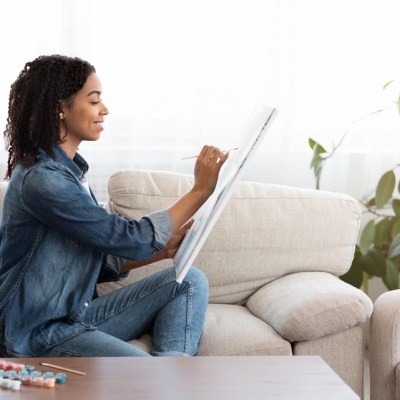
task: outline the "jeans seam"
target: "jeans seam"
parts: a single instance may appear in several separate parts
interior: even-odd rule
[[[61,353],[70,355],[74,356],[86,357],[90,357],[90,354],[88,354],[81,352],[76,352],[68,348],[69,349],[65,349],[61,346],[59,345],[56,346],[52,349],[58,351]]]
[[[191,321],[192,301],[192,286],[190,282],[187,282],[189,287],[188,291],[187,292],[187,315],[186,319],[185,340],[185,344],[184,353],[189,353],[189,341],[191,325]]]

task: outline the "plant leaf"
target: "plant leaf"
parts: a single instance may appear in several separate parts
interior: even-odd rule
[[[362,284],[363,274],[363,269],[362,264],[359,257],[355,256],[353,260],[349,270],[344,275],[340,276],[340,279],[347,283],[348,283],[357,288],[360,288]]]
[[[373,276],[383,277],[386,272],[386,259],[383,253],[376,249],[372,249],[365,255],[360,258],[364,271]]]
[[[314,175],[317,177],[319,176],[323,168],[323,166],[325,162],[325,160],[320,157],[317,155],[313,157],[311,162],[310,167],[314,171]]]
[[[383,208],[384,206],[392,196],[395,186],[395,180],[396,182],[395,175],[392,169],[383,174],[378,183],[376,191],[376,208]]]
[[[318,155],[322,153],[327,153],[326,149],[319,143],[315,141],[315,140],[310,137],[309,140],[309,145],[312,150],[313,150],[315,156],[317,153]]]
[[[393,82],[395,81],[393,80],[391,80],[389,81],[383,85],[383,90],[384,90]]]
[[[328,154],[323,146],[322,146],[312,138],[309,138],[309,144],[310,146],[313,150],[313,157],[310,164],[310,168],[313,169],[314,175],[316,179],[316,189],[319,189],[320,183],[320,179],[325,162],[328,155]]]
[[[399,234],[395,236],[389,246],[388,253],[388,258],[392,259],[400,255],[400,234]]]
[[[375,225],[375,229],[374,242],[375,246],[380,247],[384,244],[387,244],[390,240],[390,239],[391,217],[385,217]]]
[[[398,289],[399,285],[399,271],[397,265],[391,260],[387,259],[386,262],[386,272],[383,278],[383,280],[385,284],[389,290],[393,290]]]
[[[394,222],[391,229],[391,237],[393,240],[396,236],[400,234],[400,218],[395,218]]]
[[[373,244],[375,235],[375,224],[374,220],[370,220],[364,227],[361,233],[360,240],[360,251],[363,255],[367,254],[371,245]]]
[[[313,157],[310,164],[310,168],[314,168],[315,175],[317,175],[317,172],[320,167],[320,165],[323,161],[323,159],[319,155],[325,151],[323,147],[321,145],[311,138],[309,138],[309,144],[310,146],[313,151]]]
[[[394,199],[392,202],[392,206],[394,211],[397,216],[400,216],[400,199]]]

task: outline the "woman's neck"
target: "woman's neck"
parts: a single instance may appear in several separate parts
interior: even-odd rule
[[[70,142],[71,141],[65,141],[59,145],[64,151],[71,159],[74,159],[76,153],[78,149],[78,145]]]

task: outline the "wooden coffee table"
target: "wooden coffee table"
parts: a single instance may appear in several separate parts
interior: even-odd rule
[[[4,400],[13,399],[101,400],[128,399],[170,399],[177,400],[240,399],[250,400],[255,399],[354,400],[359,398],[319,356],[231,356],[226,357],[160,358],[47,358],[7,359],[5,360],[34,365],[38,371],[61,372],[52,368],[40,366],[38,362],[45,362],[85,372],[86,377],[67,372],[67,381],[63,384],[58,384],[53,388],[22,386],[20,392],[0,388],[0,398]]]

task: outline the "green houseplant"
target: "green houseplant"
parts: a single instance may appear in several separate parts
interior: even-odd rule
[[[368,198],[360,200],[361,205],[368,220],[362,228],[352,264],[349,271],[340,278],[358,288],[362,286],[365,292],[368,293],[368,283],[370,278],[375,276],[381,278],[387,288],[391,290],[399,288],[400,254],[400,182],[395,173],[400,164],[381,175],[372,194]],[[322,145],[313,139],[309,137],[309,145],[313,151],[313,155],[310,167],[313,171],[316,182],[316,188],[320,190],[320,180],[326,161],[333,156],[342,143],[354,124],[363,119],[386,110],[395,109],[400,113],[400,94],[393,106],[377,110],[353,122],[343,135],[337,145],[333,145],[331,150],[327,151]],[[384,91],[393,81],[389,81],[383,87]]]

